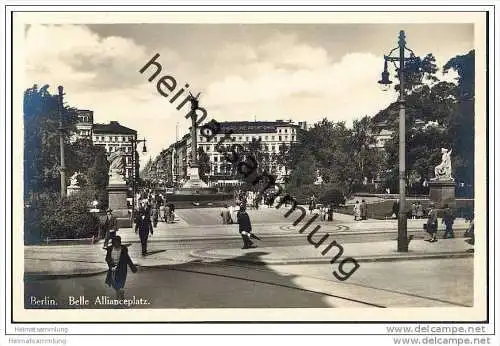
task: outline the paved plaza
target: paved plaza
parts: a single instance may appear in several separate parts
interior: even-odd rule
[[[221,225],[216,208],[178,210],[175,224],[159,223],[148,243],[148,255],[142,257],[140,242],[132,228],[118,231],[140,271],[127,275],[126,296],[148,299],[150,305],[131,306],[137,308],[172,308],[319,307],[388,307],[471,306],[473,301],[473,248],[462,236],[469,223],[459,219],[455,223],[455,239],[440,239],[435,243],[425,242],[422,227],[424,220],[408,220],[408,233],[414,236],[407,253],[397,253],[397,220],[376,220],[354,221],[350,215],[334,214],[334,221],[319,221],[314,223],[322,226],[314,238],[328,234],[328,242],[334,240],[343,247],[343,252],[334,264],[330,262],[332,256],[323,256],[320,250],[307,241],[307,232],[299,233],[301,225],[292,226],[293,218],[283,218],[284,210],[263,208],[249,211],[255,233],[261,237],[263,241],[255,241],[259,248],[242,250],[242,242],[237,229],[238,225]],[[73,308],[65,297],[82,295],[93,297],[105,295],[113,297],[114,292],[104,284],[107,266],[104,260],[105,254],[101,241],[96,244],[25,246],[25,307],[30,309],[29,299],[31,295],[58,297],[58,308]],[[340,270],[338,264],[347,257],[355,259],[360,267],[345,281],[337,280],[332,272]]]

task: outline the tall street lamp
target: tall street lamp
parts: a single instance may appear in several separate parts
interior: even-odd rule
[[[61,163],[60,170],[60,191],[61,197],[65,197],[67,193],[66,188],[66,175],[65,156],[64,137],[63,116],[64,118],[63,90],[63,86],[58,86],[58,103],[59,117],[60,115],[59,122],[59,127],[58,127],[60,138],[60,165]]]
[[[405,31],[401,30],[399,36],[398,47],[394,48],[388,55],[384,55],[384,69],[381,75],[381,79],[378,83],[387,87],[393,82],[389,80],[388,62],[393,62],[398,73],[398,77],[400,82],[399,89],[399,97],[398,101],[399,105],[399,186],[400,202],[398,220],[398,252],[408,252],[407,220],[406,207],[406,175],[405,160],[406,156],[405,145],[405,137],[406,133],[405,124],[405,62],[413,63],[421,60],[415,56],[412,50],[406,47]],[[397,56],[391,56],[397,49],[400,54]],[[410,53],[410,57],[405,57],[406,50]],[[396,64],[399,63],[399,69]]]
[[[139,140],[135,138],[133,138],[132,140],[131,138],[132,148],[132,190],[133,194],[132,201],[132,217],[134,220],[135,212],[135,207],[136,185],[136,157],[137,153],[136,152],[138,143],[143,143],[143,145],[142,154],[147,153],[146,145],[146,141],[145,139]]]

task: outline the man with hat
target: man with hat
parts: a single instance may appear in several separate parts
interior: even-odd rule
[[[109,240],[114,238],[116,237],[116,233],[118,230],[118,223],[116,217],[112,214],[112,210],[113,209],[109,208],[106,211],[106,220],[104,224],[105,236],[104,242],[103,249],[107,249]]]

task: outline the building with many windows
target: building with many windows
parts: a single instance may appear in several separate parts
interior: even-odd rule
[[[296,124],[291,121],[278,120],[276,121],[238,121],[220,122],[220,133],[208,142],[198,129],[198,146],[208,155],[210,164],[209,181],[210,185],[223,184],[229,180],[234,181],[234,175],[231,171],[231,165],[217,149],[217,145],[221,142],[227,132],[232,131],[231,140],[226,140],[221,144],[227,147],[237,144],[247,147],[258,142],[264,158],[263,162],[258,162],[259,166],[264,168],[269,172],[278,176],[285,176],[289,174],[283,166],[278,164],[277,157],[284,151],[288,150],[292,144],[298,142],[297,133],[299,129],[307,130],[307,125],[304,121]],[[186,178],[187,168],[190,163],[191,151],[191,136],[189,133],[163,151],[163,156],[162,160],[165,170],[169,172],[168,176],[172,178],[173,182],[179,182]]]
[[[89,110],[83,110],[77,109],[76,112],[77,119],[76,126],[76,132],[70,134],[70,141],[75,142],[76,140],[86,138],[92,140],[93,122],[93,111]]]
[[[132,160],[133,150],[133,145],[132,140],[137,140],[137,131],[126,127],[116,121],[112,121],[108,124],[94,124],[92,138],[94,146],[95,145],[103,146],[108,154],[117,151],[121,148],[126,155],[125,159],[126,161],[126,178],[133,176],[133,164]]]

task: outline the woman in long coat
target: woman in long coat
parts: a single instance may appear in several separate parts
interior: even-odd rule
[[[356,221],[361,220],[361,207],[358,200],[357,202],[356,200],[356,204],[355,204],[353,209],[354,215],[354,220]]]
[[[106,260],[109,268],[105,282],[109,286],[115,288],[117,299],[124,299],[124,288],[127,276],[127,267],[131,267],[130,268],[134,274],[137,270],[137,268],[129,256],[127,247],[122,245],[120,236],[116,236],[112,241],[112,246],[107,249]]]

